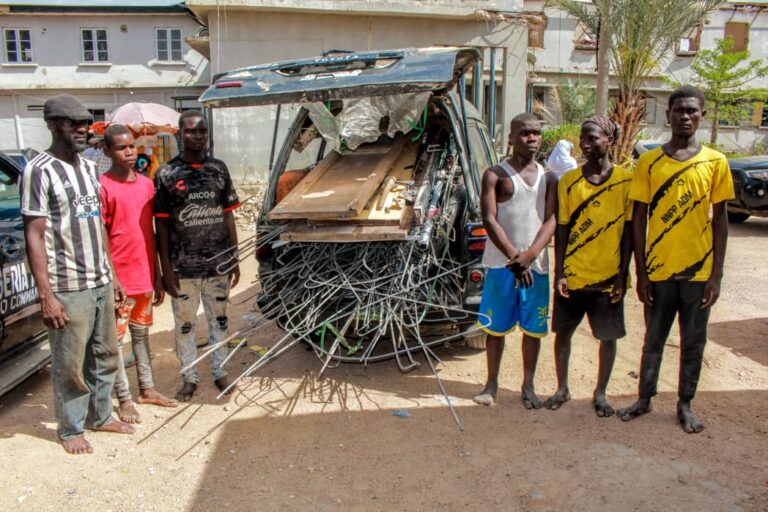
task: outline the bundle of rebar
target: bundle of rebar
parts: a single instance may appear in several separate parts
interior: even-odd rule
[[[424,184],[428,193],[424,221],[413,226],[406,241],[325,242],[285,242],[278,238],[289,226],[284,224],[260,230],[258,235],[229,250],[230,258],[217,269],[223,274],[244,257],[268,245],[275,255],[273,269],[259,271],[260,297],[259,306],[263,315],[229,338],[243,338],[226,359],[231,358],[264,323],[274,320],[286,334],[232,382],[232,386],[274,360],[300,342],[307,343],[322,361],[320,376],[333,363],[347,362],[366,364],[394,357],[400,370],[405,372],[421,367],[414,357],[416,351],[422,351],[444,395],[445,391],[434,366],[439,360],[432,347],[463,336],[476,328],[477,313],[463,307],[464,279],[468,267],[477,261],[459,263],[455,256],[457,214],[463,207],[457,198],[458,168],[454,160],[434,151],[423,157]],[[463,429],[449,399],[448,404],[459,427]],[[198,361],[209,354],[217,347],[211,346],[203,352]]]

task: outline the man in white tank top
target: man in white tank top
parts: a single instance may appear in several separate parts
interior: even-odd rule
[[[538,409],[544,404],[535,394],[533,382],[540,348],[540,341],[547,333],[549,294],[548,261],[546,246],[554,234],[556,223],[555,214],[557,206],[557,180],[554,174],[546,172],[534,159],[542,142],[540,121],[531,114],[521,114],[512,119],[509,140],[514,152],[510,158],[485,171],[482,180],[481,208],[484,226],[490,239],[483,257],[483,263],[488,267],[480,306],[478,323],[487,334],[486,344],[488,376],[484,390],[473,399],[477,404],[490,405],[494,403],[498,389],[498,376],[506,335],[519,327],[523,334],[522,348],[524,371],[522,399],[526,409]]]

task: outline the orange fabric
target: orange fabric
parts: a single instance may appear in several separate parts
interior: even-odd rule
[[[178,132],[178,128],[170,126],[160,126],[149,124],[131,124],[125,125],[132,133],[135,137],[139,137],[145,135],[155,135],[159,133],[169,133],[174,134]],[[104,121],[99,121],[89,125],[89,131],[97,135],[102,136],[106,130],[112,123]]]
[[[309,172],[309,170],[292,170],[290,171],[286,171],[278,180],[276,196],[276,203],[280,203],[282,200],[298,183],[304,179]]]
[[[116,310],[118,339],[122,340],[127,330],[129,324],[144,326],[151,326],[153,322],[153,306],[152,308],[153,292],[130,296],[126,299],[125,304]]]

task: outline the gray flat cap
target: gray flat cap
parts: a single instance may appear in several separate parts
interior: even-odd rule
[[[77,121],[90,120],[93,118],[92,114],[73,96],[66,94],[62,94],[50,98],[45,102],[43,110],[45,120],[60,118],[65,118]]]

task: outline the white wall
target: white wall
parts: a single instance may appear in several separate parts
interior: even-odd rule
[[[180,95],[200,95],[205,87],[195,87],[182,90],[166,88],[106,89],[41,89],[12,93],[8,91],[0,91],[0,150],[17,148],[16,124],[13,117],[18,115],[21,122],[23,145],[40,150],[47,148],[50,143],[50,135],[40,109],[48,97],[62,93],[72,94],[88,108],[104,109],[107,115],[119,106],[131,102],[143,101],[164,104],[172,107],[174,103],[173,97]]]
[[[370,50],[441,45],[461,45],[502,48],[504,52],[504,69],[506,84],[504,95],[505,112],[499,122],[503,128],[500,140],[504,140],[507,126],[512,117],[525,110],[525,102],[527,27],[504,22],[476,21],[414,17],[358,16],[333,14],[303,14],[222,9],[218,14],[214,11],[209,12],[208,19],[211,41],[212,74],[242,67],[281,60],[315,56],[328,49]],[[264,179],[267,170],[272,128],[275,119],[267,115],[244,114],[233,111],[217,115],[214,127],[217,157],[226,161],[234,173],[245,154],[254,173],[253,179]]]
[[[374,15],[399,16],[403,15],[429,17],[466,17],[474,14],[478,11],[519,11],[523,8],[524,0],[354,0],[187,0],[186,4],[197,12],[202,12],[230,7],[253,8],[271,11],[291,11],[295,13],[312,12],[327,12]]]
[[[725,38],[725,22],[741,22],[750,24],[749,39],[749,48],[751,55],[751,59],[768,59],[768,10],[757,11],[751,10],[736,10],[728,8],[721,8],[710,14],[708,23],[704,25],[701,41],[701,49],[714,49],[716,40]],[[664,69],[668,73],[681,82],[686,82],[691,76],[690,64],[693,60],[693,56],[675,56],[669,60]],[[750,87],[768,87],[768,76],[750,83]]]
[[[39,109],[48,97],[64,92],[74,95],[88,108],[104,109],[108,114],[118,106],[131,101],[147,101],[173,106],[173,96],[198,96],[210,82],[209,64],[205,58],[182,42],[183,63],[164,64],[156,62],[155,28],[182,28],[182,38],[196,34],[199,25],[185,14],[124,14],[80,15],[58,14],[7,14],[0,16],[0,28],[22,28],[31,30],[33,63],[20,65],[7,63],[4,48],[0,48],[0,149],[16,148],[17,144],[14,116],[20,116],[24,145],[41,150],[49,145],[50,137]],[[109,65],[82,63],[81,28],[106,28],[108,32]]]
[[[17,65],[6,62],[4,51],[0,57],[0,87],[15,89],[50,88],[113,88],[205,85],[209,83],[208,62],[183,42],[184,64],[156,64],[155,28],[182,28],[182,37],[193,36],[199,26],[187,16],[162,14],[148,15],[123,14],[115,15],[58,15],[5,15],[0,17],[1,28],[26,28],[31,29],[33,65]],[[110,66],[82,62],[81,28],[107,28]],[[124,24],[126,31],[120,31]]]

